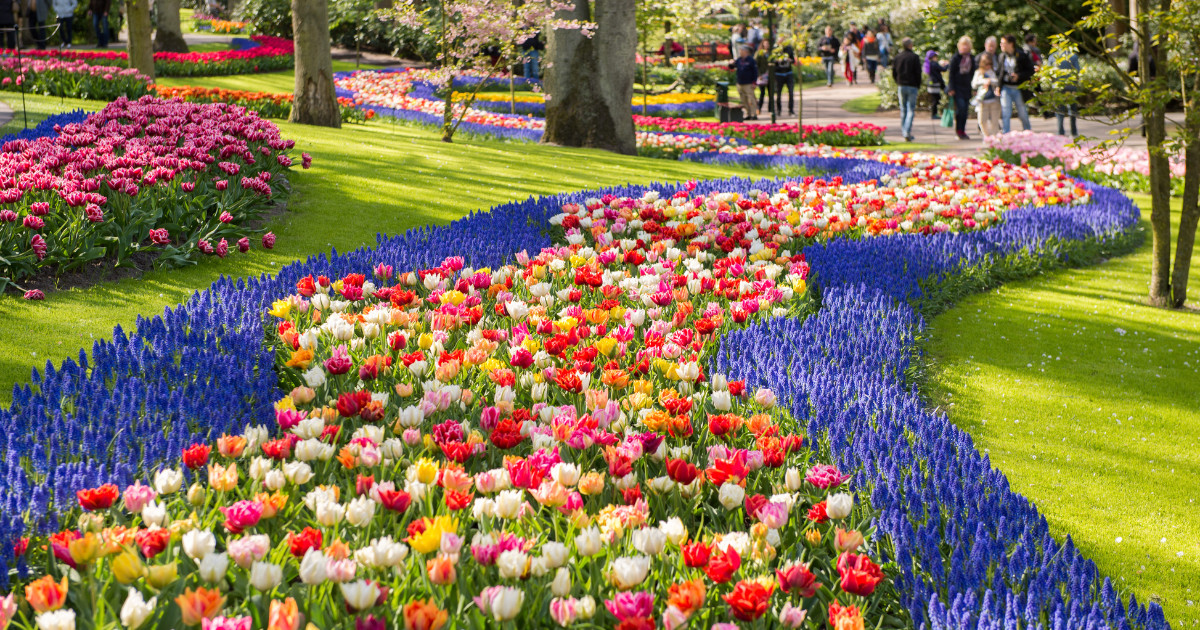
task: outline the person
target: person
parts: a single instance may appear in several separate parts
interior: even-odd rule
[[[685,50],[682,44],[674,40],[666,40],[662,46],[657,51],[657,53],[664,56],[664,58],[668,60],[675,57],[682,57]]]
[[[957,51],[951,58],[949,64],[949,79],[947,95],[953,100],[955,111],[956,134],[960,140],[970,140],[965,130],[969,112],[969,104],[972,99],[972,81],[977,67],[973,52],[973,43],[970,37],[964,36],[959,39],[957,46]]]
[[[768,96],[770,85],[770,64],[765,49],[759,47],[754,56],[757,68],[759,73],[755,83],[758,89],[757,110],[761,112],[764,106],[764,99],[769,112],[774,103]]]
[[[818,41],[818,50],[825,68],[827,87],[833,87],[835,72],[835,67],[839,55],[840,45],[837,39],[833,34],[834,30],[832,26],[827,25],[824,30],[824,36]]]
[[[788,115],[795,114],[794,90],[795,82],[794,68],[796,61],[794,49],[791,45],[786,45],[779,51],[775,52],[771,65],[775,76],[776,90],[775,112],[781,112],[782,96],[783,89],[786,85],[788,97]]]
[[[1004,134],[1011,132],[1011,118],[1014,108],[1022,124],[1023,129],[1027,131],[1031,130],[1031,124],[1020,86],[1032,78],[1035,71],[1029,55],[1017,45],[1017,37],[1007,33],[1001,40],[1001,52],[995,67],[1000,78],[1001,92],[1001,123]]]
[[[72,41],[74,13],[78,5],[77,0],[53,0],[53,8],[57,17],[57,21],[59,25],[59,30],[60,46],[64,48],[71,48]]]
[[[19,14],[19,8],[17,0],[8,1],[0,0],[0,47],[8,49],[15,49],[17,46],[17,34],[16,25]]]
[[[985,39],[984,50],[976,57],[976,66],[978,66],[984,56],[991,58],[993,68],[997,67],[998,39],[994,36],[990,36]]]
[[[877,37],[872,30],[867,29],[863,38],[862,55],[867,70],[870,83],[875,84],[876,71],[879,65],[881,57]]]
[[[943,73],[947,68],[940,60],[937,50],[927,50],[923,67],[924,74],[929,78],[927,89],[931,103],[931,118],[937,119],[942,95],[946,89]]]
[[[976,93],[973,101],[977,106],[981,133],[986,137],[993,136],[999,131],[999,119],[1001,111],[999,92],[1000,81],[993,69],[991,57],[981,56],[978,67],[973,76],[971,84]]]
[[[1024,48],[1026,52],[1030,57],[1035,67],[1036,68],[1041,66],[1043,62],[1042,58],[1042,54],[1037,44],[1037,35],[1031,33],[1026,35]]]
[[[893,42],[889,26],[881,20],[876,34],[876,38],[879,44],[880,56],[880,65],[883,67],[889,67],[890,57],[889,57]]]
[[[841,46],[840,56],[843,66],[843,74],[849,86],[856,85],[857,72],[860,61],[860,53],[859,49],[851,35],[846,35]]]
[[[89,5],[88,14],[91,16],[94,30],[96,35],[98,48],[105,48],[108,46],[110,33],[108,16],[111,5],[111,0],[89,0]]]
[[[858,46],[861,42],[863,36],[855,22],[851,22],[849,28],[847,35],[852,38],[855,45]]]
[[[739,97],[742,106],[746,111],[746,120],[757,120],[757,103],[754,92],[757,79],[759,75],[757,65],[753,55],[753,48],[748,44],[743,44],[739,50],[739,57],[732,62],[730,66],[734,69],[738,87]]]
[[[524,39],[520,44],[523,61],[523,75],[526,79],[535,80],[539,78],[540,74],[539,62],[541,54],[545,49],[545,45],[542,41],[540,35],[540,31]]]
[[[747,39],[745,33],[746,27],[742,24],[735,24],[732,28],[730,40],[730,51],[736,56],[740,55],[740,50],[743,45],[747,44]]]
[[[752,46],[756,53],[762,46],[764,39],[760,21],[755,20],[750,22],[750,27],[746,35],[747,42],[746,43]]]
[[[29,0],[28,5],[28,19],[35,45],[38,50],[44,50],[47,45],[47,39],[45,25],[50,11],[49,0]]]
[[[892,68],[892,76],[898,86],[898,90],[901,118],[901,129],[905,140],[910,142],[914,139],[912,133],[912,128],[921,80],[921,60],[913,50],[913,40],[907,37],[902,40],[902,50],[894,60]]]
[[[1062,91],[1073,93],[1078,91],[1079,76],[1082,69],[1078,55],[1072,51],[1058,51],[1051,55],[1049,61],[1051,65],[1059,71],[1059,78]],[[1078,136],[1077,123],[1077,108],[1073,102],[1058,107],[1055,112],[1058,135],[1065,135],[1064,122],[1069,118],[1070,133],[1072,137]]]

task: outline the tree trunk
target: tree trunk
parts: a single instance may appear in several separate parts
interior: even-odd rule
[[[129,0],[126,5],[126,17],[129,36],[128,48],[129,66],[148,76],[153,80],[154,76],[154,64],[152,38],[152,26],[150,17],[149,0]]]
[[[544,143],[599,148],[625,154],[636,154],[636,140],[632,118],[632,101],[636,64],[637,33],[634,0],[596,0],[594,20],[589,14],[588,2],[576,2],[574,9],[559,12],[559,18],[596,22],[597,28],[591,39],[582,36],[577,30],[557,29],[551,31],[547,53],[551,63],[546,74],[547,104]]]
[[[1181,215],[1171,282],[1172,292],[1172,307],[1182,308],[1186,305],[1189,275],[1198,223],[1200,223],[1200,141],[1193,136],[1186,149],[1185,156],[1185,173]]]
[[[1151,199],[1152,261],[1149,300],[1151,305],[1163,307],[1170,305],[1171,296],[1170,277],[1171,253],[1170,179],[1169,161],[1162,148],[1166,138],[1165,107],[1158,102],[1144,107],[1142,111],[1149,154],[1149,178]],[[1152,25],[1150,19],[1139,23],[1140,28],[1138,82],[1141,87],[1160,80],[1150,72],[1155,67],[1161,71],[1165,67],[1157,57],[1162,50],[1155,46],[1151,31]],[[1149,14],[1150,0],[1137,0],[1136,7],[1139,16]]]
[[[333,77],[330,36],[327,5],[327,0],[292,0],[292,11],[295,51],[295,72],[294,99],[289,118],[289,122],[337,128],[341,126],[341,113],[337,102]]]
[[[180,20],[180,0],[156,0],[158,13],[157,18],[157,28],[154,41],[154,51],[185,53],[189,52],[188,46],[182,35]]]

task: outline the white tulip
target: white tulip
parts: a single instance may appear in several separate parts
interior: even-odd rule
[[[346,520],[352,525],[356,527],[363,527],[369,524],[373,518],[375,514],[376,503],[367,496],[363,496],[352,500],[346,507]]]
[[[670,542],[676,545],[680,545],[687,540],[688,536],[687,528],[679,517],[673,517],[665,521],[660,523],[659,528]]]
[[[165,508],[155,501],[151,501],[143,509],[140,515],[145,526],[161,526],[165,523],[167,515]]]
[[[155,474],[154,485],[156,490],[159,495],[164,495],[176,492],[181,488],[183,480],[182,472],[176,469],[162,469]]]
[[[711,401],[715,409],[719,411],[729,411],[732,407],[730,393],[726,390],[714,390],[711,395]]]
[[[802,486],[804,480],[804,476],[797,468],[787,468],[785,475],[785,483],[789,492],[798,492]]]
[[[569,552],[567,548],[563,543],[555,541],[545,543],[542,547],[542,557],[546,559],[548,566],[552,569],[560,567],[566,562]]]
[[[521,490],[506,490],[498,493],[495,500],[496,504],[496,516],[500,518],[509,519],[515,519],[519,513],[523,500],[523,494]]]
[[[255,588],[261,591],[269,591],[281,583],[283,574],[282,567],[274,564],[262,562],[254,562],[251,567],[249,580],[251,585]]]
[[[851,512],[853,505],[853,498],[851,494],[845,493],[836,493],[828,496],[826,500],[826,514],[831,519],[838,520],[847,517]]]
[[[575,486],[580,478],[580,469],[578,465],[563,462],[554,465],[551,469],[551,477],[563,487],[568,488]]]
[[[556,596],[562,598],[569,597],[572,586],[571,578],[569,569],[565,567],[560,567],[557,570],[554,578],[551,583],[551,592]]]
[[[74,611],[69,609],[61,609],[40,614],[36,619],[37,627],[41,630],[75,630],[76,626],[75,623],[76,615]]]
[[[497,559],[497,565],[501,578],[510,579],[518,579],[523,577],[529,565],[528,555],[523,552],[515,549],[501,552]]]
[[[202,580],[209,583],[218,584],[224,579],[225,574],[228,569],[230,561],[227,553],[208,553],[199,563],[199,573]]]
[[[379,588],[375,583],[364,580],[360,580],[353,582],[340,584],[339,587],[344,598],[348,606],[356,610],[364,610],[374,606],[381,592]]]
[[[645,527],[632,532],[632,539],[633,545],[638,551],[647,556],[657,556],[664,549],[667,539],[666,534],[657,528],[653,527]]]
[[[248,473],[251,479],[262,481],[267,473],[273,469],[273,465],[272,461],[265,458],[256,456],[251,462]]]
[[[193,560],[198,562],[215,550],[216,545],[216,541],[215,537],[211,531],[205,530],[194,529],[184,533],[181,540],[184,551],[186,555]]]
[[[493,593],[490,603],[490,611],[494,621],[501,622],[513,619],[518,615],[524,603],[525,593],[522,589],[513,587],[503,586]]]
[[[651,561],[649,557],[641,556],[634,557],[619,557],[612,562],[610,577],[615,586],[621,590],[631,589],[641,584],[647,577]]]
[[[303,583],[310,585],[315,585],[324,582],[326,578],[326,574],[327,560],[321,551],[313,549],[309,549],[306,553],[300,564],[300,577]]]
[[[289,482],[298,485],[302,485],[308,482],[312,478],[313,474],[311,466],[304,462],[288,462],[283,465],[283,473]]]
[[[603,544],[599,530],[594,525],[584,530],[578,535],[575,538],[576,547],[579,554],[586,557],[595,555],[601,551]]]
[[[283,471],[276,469],[271,469],[265,476],[263,480],[263,486],[270,491],[276,491],[281,489],[286,485],[287,481],[286,475]],[[301,462],[289,462],[289,464],[304,464]]]
[[[147,603],[139,591],[135,589],[130,589],[129,593],[120,610],[119,617],[123,626],[129,630],[137,630],[153,614],[157,601],[157,597],[151,598]]]
[[[726,482],[721,487],[719,491],[719,502],[728,510],[733,510],[741,506],[745,496],[745,490],[741,486],[732,483]]]
[[[345,507],[336,501],[328,500],[317,502],[315,513],[317,522],[325,527],[331,527],[338,524],[345,516],[346,512]]]

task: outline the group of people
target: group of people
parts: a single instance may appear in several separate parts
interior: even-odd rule
[[[945,108],[952,107],[956,135],[963,140],[970,140],[966,132],[970,109],[976,109],[979,130],[985,137],[1010,132],[1014,112],[1025,131],[1032,129],[1026,101],[1033,95],[1028,82],[1045,62],[1058,68],[1066,79],[1062,89],[1072,90],[1075,76],[1081,71],[1079,58],[1073,53],[1058,54],[1044,60],[1035,35],[1026,35],[1023,46],[1015,35],[1008,34],[998,38],[992,35],[985,40],[983,52],[975,54],[971,37],[964,36],[958,40],[956,53],[945,63],[936,50],[925,51],[924,62],[912,49],[912,40],[906,38],[903,42],[904,51],[897,56],[892,72],[898,86],[902,133],[907,140],[912,141],[912,125],[923,76],[927,78],[925,85],[931,104],[931,117],[937,118],[943,94],[947,97]],[[1055,112],[1059,135],[1066,135],[1065,122],[1069,120],[1071,136],[1077,135],[1077,113],[1074,107],[1065,107]]]
[[[730,66],[735,72],[740,101],[744,110],[746,120],[757,120],[765,101],[777,114],[782,112],[782,97],[785,87],[788,95],[788,114],[795,114],[795,67],[797,60],[794,49],[791,45],[782,46],[768,55],[760,22],[753,21],[748,25],[737,24],[733,28],[730,42],[731,48],[737,55]],[[772,93],[772,80],[775,88]],[[756,87],[758,93],[755,99]]]
[[[833,26],[825,26],[824,35],[818,42],[818,52],[824,64],[827,86],[833,87],[836,68],[840,65],[844,77],[848,85],[857,85],[859,69],[865,67],[870,83],[875,84],[878,68],[889,66],[891,51],[894,43],[890,31],[890,27],[881,19],[874,30],[870,27],[860,30],[857,24],[852,22],[848,31],[841,40],[834,36]]]
[[[20,31],[24,30],[32,39],[35,47],[40,50],[48,48],[49,40],[47,25],[52,9],[59,27],[57,33],[60,47],[71,48],[74,31],[74,18],[79,0],[0,0],[0,48],[18,48]],[[88,0],[88,13],[92,20],[96,35],[98,48],[108,47],[110,33],[108,17],[112,0]]]

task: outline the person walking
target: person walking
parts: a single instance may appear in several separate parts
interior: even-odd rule
[[[540,70],[539,65],[540,57],[545,49],[545,45],[542,41],[540,31],[524,39],[520,44],[523,62],[523,76],[529,80],[537,80],[540,76]]]
[[[876,34],[876,38],[879,44],[880,56],[880,66],[887,68],[890,64],[890,54],[893,44],[893,40],[890,31],[890,27],[881,20]]]
[[[901,119],[901,130],[906,141],[913,142],[912,128],[921,80],[921,60],[913,50],[913,40],[907,37],[902,40],[902,50],[894,61],[892,69],[892,76],[898,86],[898,90]]]
[[[78,5],[77,0],[53,0],[53,8],[56,15],[59,28],[60,47],[65,48],[71,48],[73,31],[73,23],[74,13]]]
[[[1001,109],[999,93],[1000,87],[1000,80],[993,68],[991,57],[983,56],[980,60],[978,67],[973,76],[971,84],[976,93],[975,97],[972,102],[976,104],[978,110],[980,130],[985,137],[995,136],[999,129]]]
[[[1008,33],[1001,40],[1001,50],[996,67],[1001,83],[1001,122],[1003,133],[1009,133],[1011,129],[1011,118],[1014,108],[1022,124],[1023,129],[1027,131],[1031,130],[1031,124],[1021,88],[1033,75],[1035,71],[1032,61],[1027,53],[1018,46],[1016,37]]]
[[[976,66],[978,67],[985,56],[991,59],[993,69],[998,68],[997,57],[999,50],[998,38],[994,36],[988,36],[985,40],[984,45],[984,49],[976,58]]]
[[[774,73],[776,90],[775,95],[775,111],[781,113],[783,87],[786,87],[788,96],[788,115],[795,114],[795,103],[794,94],[795,80],[794,67],[796,63],[796,58],[793,46],[788,44],[774,54],[771,66]]]
[[[860,53],[859,48],[851,35],[847,35],[843,40],[840,52],[840,57],[843,67],[843,74],[848,86],[852,86],[856,84],[858,66],[860,62]]]
[[[942,96],[946,89],[943,73],[947,68],[940,60],[937,50],[930,50],[926,52],[923,70],[929,80],[927,88],[931,103],[931,118],[935,119],[939,118],[938,111]]]
[[[1079,76],[1082,70],[1080,61],[1077,54],[1071,51],[1060,51],[1052,54],[1049,59],[1050,66],[1057,69],[1056,82],[1063,92],[1074,93],[1078,91]],[[1055,113],[1058,135],[1065,135],[1064,123],[1069,117],[1070,137],[1078,136],[1077,123],[1077,109],[1075,103],[1071,102],[1057,107]]]
[[[17,20],[20,14],[19,6],[17,0],[0,0],[0,47],[7,49],[15,49],[17,46]]]
[[[88,13],[91,17],[94,31],[96,35],[98,48],[105,48],[108,46],[110,34],[108,17],[111,6],[111,0],[89,0],[89,6]]]
[[[827,25],[824,30],[824,36],[818,41],[818,51],[825,68],[827,87],[833,87],[835,72],[835,66],[837,62],[839,54],[840,44],[837,39],[833,34],[834,30],[832,26]]]
[[[49,0],[29,0],[27,14],[32,36],[37,50],[44,50],[47,46],[47,39],[45,25],[48,18],[50,9]]]
[[[758,88],[757,110],[761,112],[764,107],[764,99],[769,112],[773,106],[773,98],[768,95],[770,87],[770,64],[765,49],[759,48],[754,56],[757,68],[759,73],[755,83]]]
[[[1037,35],[1031,33],[1026,35],[1024,49],[1031,59],[1036,69],[1043,64],[1043,57],[1037,42]]]
[[[751,20],[750,27],[746,34],[747,44],[751,45],[756,53],[761,48],[764,41],[764,39],[760,21],[756,20]]]
[[[972,99],[972,80],[975,74],[976,66],[972,41],[969,36],[964,36],[959,39],[957,46],[957,52],[951,57],[948,69],[949,73],[948,94],[955,108],[955,121],[957,137],[961,140],[970,140],[965,130],[969,112],[969,105]]]
[[[745,26],[742,24],[735,24],[732,28],[730,40],[730,50],[735,59],[740,55],[741,47],[747,43],[745,32]]]
[[[747,44],[743,44],[739,51],[739,56],[731,65],[735,72],[740,102],[746,113],[746,120],[756,120],[758,111],[755,96],[755,86],[759,75],[756,61],[753,56],[753,49]]]
[[[866,66],[870,83],[874,84],[876,79],[876,71],[880,63],[881,58],[878,40],[876,34],[868,28],[864,36],[862,50],[862,57]]]

